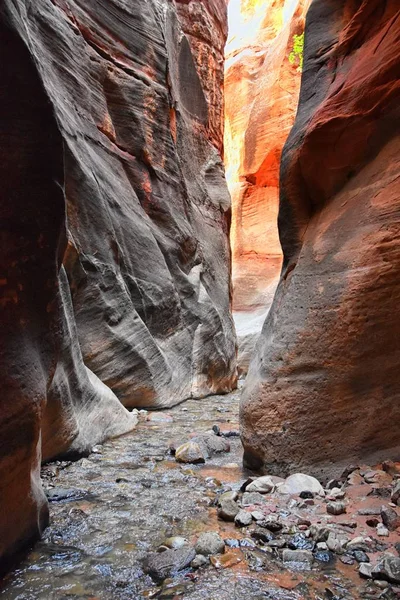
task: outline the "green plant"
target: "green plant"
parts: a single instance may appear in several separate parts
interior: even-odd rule
[[[299,35],[294,34],[293,39],[293,48],[288,57],[290,64],[294,65],[294,64],[298,63],[298,69],[301,71],[303,67],[303,63],[304,41],[304,32]]]

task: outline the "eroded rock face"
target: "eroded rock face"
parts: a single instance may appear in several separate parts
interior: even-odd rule
[[[277,228],[279,167],[282,149],[294,121],[300,86],[301,72],[299,56],[292,55],[295,37],[304,33],[305,14],[311,0],[229,0],[230,30],[226,53],[225,102],[226,107],[225,156],[228,183],[232,198],[233,305],[239,341],[238,363],[241,372],[246,373],[255,344],[272,301],[281,270],[282,254]]]
[[[1,155],[1,320],[2,335],[1,358],[2,390],[0,476],[0,512],[8,518],[0,520],[0,560],[2,569],[19,548],[39,535],[47,520],[46,501],[39,482],[40,459],[89,450],[94,444],[133,429],[137,417],[123,407],[172,405],[191,395],[199,397],[212,392],[229,391],[235,384],[235,337],[229,312],[230,296],[229,242],[230,202],[221,161],[222,127],[219,111],[209,103],[213,92],[217,98],[223,65],[213,72],[224,44],[226,21],[223,0],[205,3],[201,17],[214,25],[199,47],[205,56],[210,55],[209,70],[198,74],[190,40],[183,33],[184,16],[191,2],[177,6],[165,0],[108,2],[4,0],[1,11],[0,49],[12,59],[0,63]]]
[[[281,172],[280,237],[284,253],[284,268],[275,299],[262,333],[250,370],[241,405],[242,436],[248,463],[280,473],[302,469],[312,473],[341,471],[340,463],[366,459],[371,463],[382,454],[398,456],[400,441],[400,406],[398,401],[400,324],[397,313],[400,291],[400,225],[399,86],[400,14],[396,0],[360,2],[314,0],[307,16],[305,61],[299,110],[295,124],[283,153]]]

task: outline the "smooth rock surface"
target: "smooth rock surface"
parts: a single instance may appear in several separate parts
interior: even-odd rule
[[[317,479],[309,475],[301,473],[296,473],[286,478],[283,484],[278,487],[277,490],[279,493],[284,494],[298,495],[302,492],[311,492],[312,494],[316,494],[324,496],[324,491],[322,486]]]
[[[301,469],[313,475],[338,476],[346,464],[363,462],[374,464],[383,459],[398,457],[400,448],[399,357],[400,321],[396,315],[400,297],[400,233],[399,78],[400,22],[398,0],[358,2],[314,0],[307,15],[303,72],[299,108],[294,126],[282,154],[279,221],[280,237],[284,255],[283,269],[276,295],[255,351],[244,387],[241,409],[241,430],[246,465],[279,475]]]

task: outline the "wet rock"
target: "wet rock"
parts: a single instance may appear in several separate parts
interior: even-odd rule
[[[263,495],[258,492],[245,492],[242,497],[241,502],[242,506],[248,506],[260,504],[264,504],[265,503],[265,499]]]
[[[198,444],[192,441],[184,444],[180,446],[176,449],[175,456],[177,462],[184,463],[189,463],[196,464],[205,463],[205,458],[202,450]]]
[[[314,550],[315,542],[309,539],[302,533],[298,533],[289,539],[287,543],[288,548],[293,549],[310,550],[310,551]]]
[[[197,554],[191,546],[178,549],[171,549],[161,553],[156,553],[149,556],[145,562],[144,568],[147,573],[156,580],[163,580],[170,576],[175,574],[187,567],[188,567]]]
[[[193,560],[191,563],[191,567],[195,569],[201,568],[202,567],[208,565],[210,561],[208,557],[201,554],[198,554]]]
[[[396,511],[392,508],[387,506],[382,506],[381,511],[381,515],[382,521],[389,531],[395,531],[400,525],[400,517]]]
[[[358,563],[369,563],[370,561],[369,557],[368,556],[364,551],[360,550],[354,550],[352,554]]]
[[[390,555],[385,555],[372,570],[372,577],[375,579],[380,579],[388,581],[392,583],[400,583],[400,558]]]
[[[305,550],[298,550],[284,549],[282,554],[283,562],[286,563],[301,563],[310,566],[312,565],[314,558],[312,552]]]
[[[266,494],[274,491],[275,487],[279,486],[280,484],[284,483],[284,479],[277,477],[267,475],[256,479],[249,484],[246,488],[246,492],[257,492],[262,494]]]
[[[327,513],[328,513],[332,515],[340,515],[346,513],[346,504],[343,502],[329,502],[326,506]]]
[[[188,545],[188,542],[186,538],[179,536],[174,536],[169,538],[168,538],[164,541],[163,545],[167,547],[169,549],[178,549]]]
[[[200,535],[195,546],[196,553],[200,555],[207,556],[223,553],[225,546],[223,539],[215,532],[205,532]]]
[[[325,495],[323,488],[320,483],[317,479],[311,476],[301,473],[297,473],[288,477],[283,484],[278,487],[277,491],[282,494],[298,495],[302,492],[306,492],[306,491],[323,496]]]
[[[314,559],[320,562],[326,563],[330,562],[333,558],[332,554],[328,551],[323,551],[319,550],[314,553]]]
[[[398,480],[394,487],[392,492],[391,495],[391,501],[395,504],[399,506],[400,506],[400,480]]]
[[[238,505],[232,500],[229,499],[221,501],[218,511],[218,517],[225,521],[231,521],[233,522],[240,509]]]
[[[354,565],[356,561],[355,560],[353,556],[346,554],[341,556],[340,555],[339,559],[343,564],[352,565]]]
[[[376,528],[376,532],[378,536],[383,537],[388,537],[389,535],[389,530],[381,523],[379,523]]]
[[[249,526],[252,522],[253,519],[251,513],[244,510],[240,510],[237,514],[234,519],[235,523],[238,527],[244,527]]]
[[[239,553],[232,552],[228,552],[223,555],[216,556],[212,556],[210,560],[213,566],[218,569],[223,569],[227,568],[232,567],[241,562],[242,558]]]
[[[228,441],[222,437],[218,436],[213,432],[198,435],[192,438],[192,443],[196,443],[201,449],[205,457],[208,458],[216,454],[230,452],[230,445]]]
[[[367,563],[361,563],[359,566],[359,575],[363,578],[371,579],[372,577],[372,573],[373,567],[369,562]]]
[[[47,498],[49,502],[60,502],[75,501],[87,497],[88,493],[85,491],[80,489],[58,488],[52,488],[45,491]]]

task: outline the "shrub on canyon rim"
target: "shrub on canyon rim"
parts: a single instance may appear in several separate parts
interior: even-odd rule
[[[303,63],[304,41],[304,31],[301,35],[293,34],[293,48],[288,57],[290,64],[294,64],[298,61],[298,69],[301,71],[303,67]]]

